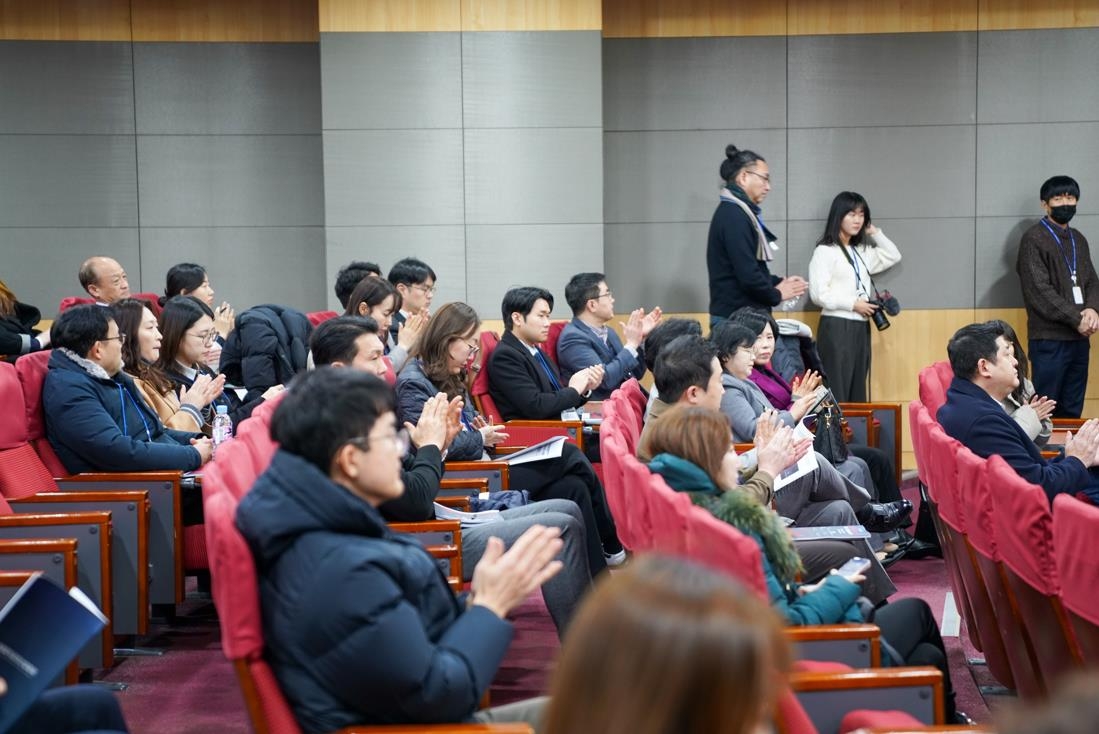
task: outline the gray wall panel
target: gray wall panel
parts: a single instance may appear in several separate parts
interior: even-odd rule
[[[327,267],[326,281],[329,285],[325,294],[331,309],[339,310],[339,305],[332,288],[338,270],[353,260],[367,260],[379,264],[385,276],[396,261],[405,257],[416,257],[427,263],[440,276],[436,283],[437,291],[433,298],[433,311],[441,304],[456,300],[465,301],[467,297],[465,278],[467,266],[464,227],[460,225],[411,226],[328,226],[326,234]],[[484,262],[471,262],[474,267]]]
[[[136,43],[134,49],[137,125],[141,134],[320,134],[319,50],[316,43]]]
[[[955,217],[974,215],[975,155],[975,126],[937,126],[929,127],[842,128],[789,130],[789,219],[820,219],[825,218],[832,199],[840,190],[855,190],[866,196],[874,216],[885,218]]]
[[[603,45],[604,76],[603,81],[604,118],[606,130],[677,130],[786,127],[786,39],[779,37],[742,38],[606,39]]]
[[[570,277],[579,272],[600,270],[603,266],[603,226],[599,224],[567,224],[557,225],[467,226],[467,258],[472,266],[467,273],[469,302],[483,318],[498,319],[503,295],[509,288],[534,285],[549,289],[555,298],[554,317],[561,318],[572,316],[564,297],[564,288]]]
[[[1079,213],[1099,213],[1099,147],[1085,142],[1099,140],[1099,122],[1083,123],[1000,125],[982,125],[978,127],[977,216],[1041,216],[1039,193],[1042,182],[1054,175],[1066,174],[1074,177],[1081,185]]]
[[[706,261],[706,242],[709,223],[669,222],[641,224],[607,224],[605,228],[605,272],[612,283],[617,303],[622,304],[622,309],[643,306],[648,309],[659,304],[665,312],[707,312],[709,304]],[[786,248],[782,247],[770,269],[774,274],[786,274]],[[768,221],[768,225],[783,244],[786,240],[787,224],[782,221]]]
[[[68,134],[73,133],[117,134],[134,133],[134,98],[130,44],[121,42],[44,42],[0,41],[0,133]]]
[[[462,92],[465,127],[470,128],[513,127],[602,127],[602,39],[599,31],[554,32],[488,32],[462,34]]]
[[[142,136],[138,137],[141,201],[142,226],[285,226],[320,225],[324,222],[323,185],[320,136]]]
[[[988,32],[980,34],[980,63],[978,91],[978,112],[980,123],[1099,121],[1099,86],[1095,83],[1099,72],[1099,28],[1070,29]]]
[[[307,311],[324,309],[324,231],[322,227],[252,227],[230,228],[195,227],[191,228],[141,228],[142,282],[150,292],[163,292],[165,273],[172,265],[184,260],[202,263],[208,270],[217,302],[229,301],[238,312],[257,304],[275,302]]]
[[[53,226],[94,227],[124,227],[137,225],[137,196],[134,136],[0,135],[0,160],[3,166],[3,175],[0,179],[0,222],[9,227]]]
[[[605,218],[608,223],[645,222],[709,221],[717,204],[721,186],[719,171],[726,145],[733,143],[742,148],[753,150],[766,159],[771,170],[773,187],[763,205],[763,218],[784,219],[786,212],[786,132],[782,130],[723,130],[719,131],[681,131],[609,132],[604,135],[605,166],[607,184],[604,188]]]
[[[976,33],[914,33],[910,34],[821,36],[792,37],[789,42],[789,127],[871,126],[878,125],[965,124],[975,122],[975,93],[977,69]]]
[[[459,33],[321,33],[321,51],[323,124],[325,129],[371,129],[456,128],[461,126],[462,107],[461,80],[462,61]]]
[[[329,226],[431,224],[463,224],[462,139],[460,130],[330,131],[324,133],[325,220]]]
[[[972,308],[975,272],[974,251],[974,222],[972,218],[882,219],[875,216],[874,220],[902,253],[902,262],[873,278],[877,288],[892,290],[904,308]],[[825,224],[824,220],[789,222],[790,242],[790,271],[808,277],[808,265]],[[934,282],[934,288],[927,287]]]
[[[603,132],[594,128],[550,128],[546,129],[467,129],[465,135],[466,220],[468,224],[567,224],[582,223],[601,224],[603,220]]]
[[[136,228],[37,228],[0,228],[0,262],[4,263],[2,278],[22,301],[36,305],[45,319],[54,318],[60,299],[69,296],[86,296],[79,283],[77,273],[84,260],[93,255],[108,255],[119,261],[127,272],[131,288],[135,293],[150,289],[160,293],[163,288],[163,273],[157,284],[142,283],[139,268],[138,232]]]

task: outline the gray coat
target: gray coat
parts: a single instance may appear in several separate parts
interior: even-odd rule
[[[763,411],[774,409],[760,388],[749,380],[742,380],[727,373],[722,373],[722,384],[725,390],[721,402],[721,410],[729,420],[736,442],[752,442],[755,434],[756,421]],[[783,424],[794,427],[797,423],[789,411],[779,411],[778,415]]]

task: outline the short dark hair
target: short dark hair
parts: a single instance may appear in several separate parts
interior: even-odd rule
[[[718,324],[711,331],[710,340],[724,369],[724,361],[733,356],[739,347],[752,347],[757,337],[757,333],[749,327],[735,321],[726,321]]]
[[[340,448],[354,439],[368,436],[379,416],[394,411],[394,392],[384,381],[374,376],[356,370],[323,367],[298,374],[292,381],[286,394],[274,412],[270,432],[271,437],[282,449],[311,463],[326,475],[330,473],[333,458]]]
[[[63,312],[52,325],[50,334],[53,347],[67,349],[82,357],[87,357],[95,343],[106,338],[109,332],[109,325],[114,320],[111,310],[100,305],[86,304],[72,307]]]
[[[524,287],[513,288],[507,291],[503,298],[501,310],[505,331],[512,331],[512,325],[511,314],[517,312],[525,319],[533,309],[538,299],[546,300],[551,310],[555,304],[552,293],[546,289],[528,286]]]
[[[349,363],[354,360],[358,352],[356,340],[364,334],[379,335],[379,326],[374,318],[344,315],[328,319],[317,326],[312,333],[309,343],[314,362],[317,367],[330,365],[336,362]]]
[[[410,257],[397,261],[390,270],[387,279],[395,286],[399,284],[414,285],[425,283],[429,278],[433,281],[438,281],[437,276],[430,266],[418,259]]]
[[[994,320],[982,323],[976,323],[965,326],[954,333],[947,346],[949,360],[955,377],[972,381],[976,375],[978,362],[983,358],[995,364],[998,350],[996,339],[1005,335],[1002,325]]]
[[[729,320],[747,327],[758,337],[767,325],[771,325],[773,335],[777,341],[779,334],[779,329],[777,323],[769,312],[750,306],[745,306],[736,310],[730,315]]]
[[[647,370],[652,372],[660,352],[667,344],[676,338],[685,335],[702,336],[702,326],[697,320],[681,318],[670,318],[662,321],[654,328],[644,340],[642,349],[645,363]]]
[[[336,296],[343,307],[347,307],[348,300],[353,290],[364,278],[373,276],[381,277],[381,269],[376,263],[365,261],[352,261],[337,272],[334,288]]]
[[[700,336],[684,335],[675,338],[661,349],[653,370],[655,384],[661,400],[669,404],[678,402],[686,390],[692,386],[706,389],[712,376],[712,364],[717,352],[712,344]]]
[[[1066,175],[1058,175],[1047,179],[1042,185],[1040,191],[1040,200],[1047,203],[1051,198],[1061,195],[1069,195],[1079,199],[1080,195],[1080,188],[1078,182],[1074,179]]]
[[[605,275],[601,273],[590,272],[575,274],[569,281],[565,289],[565,300],[572,310],[573,314],[578,316],[585,310],[587,302],[599,296],[599,284],[605,282]]]
[[[170,298],[180,295],[185,295],[184,291],[193,291],[201,286],[207,277],[206,269],[200,265],[192,263],[179,263],[169,269],[166,276],[166,284],[164,296],[159,299],[159,303],[162,307]]]
[[[720,177],[727,183],[732,183],[740,171],[757,162],[766,162],[763,157],[750,150],[738,150],[734,144],[728,144],[725,151],[726,157],[722,162],[719,168]]]
[[[816,245],[835,245],[841,242],[840,231],[843,220],[848,213],[853,211],[862,210],[864,214],[864,221],[861,230],[849,239],[849,246],[856,246],[863,243],[863,236],[867,227],[872,223],[870,209],[866,200],[863,196],[855,192],[843,191],[836,195],[831,205],[823,233]],[[867,244],[876,247],[876,241],[871,238]]]

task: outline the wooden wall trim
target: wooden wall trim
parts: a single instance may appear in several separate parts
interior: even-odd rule
[[[1033,0],[979,0],[980,9],[979,18],[979,30],[1001,30],[1055,28],[1074,28],[1099,26],[1099,6],[1092,0],[1067,0],[1055,3],[1040,3]]]
[[[788,0],[789,26],[788,34],[792,36],[807,35],[835,35],[850,34],[972,31],[978,28],[978,11],[977,0],[831,0],[827,3],[816,0]]]
[[[783,36],[787,31],[787,9],[784,3],[764,3],[729,0],[603,0],[603,36],[609,38],[650,37]]]
[[[603,0],[461,0],[462,31],[568,31],[601,30],[603,26]]]
[[[207,42],[315,42],[319,40],[317,0],[132,0],[132,32],[134,41]]]
[[[461,31],[461,0],[371,0],[367,3],[360,0],[318,0],[319,10],[319,27],[321,32],[452,32]]]
[[[0,40],[57,41],[131,41],[130,0],[0,0]]]

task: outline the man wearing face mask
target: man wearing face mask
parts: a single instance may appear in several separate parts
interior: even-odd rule
[[[1016,267],[1021,283],[1028,323],[1028,350],[1036,394],[1057,401],[1054,416],[1080,418],[1087,383],[1090,345],[1089,337],[1099,329],[1099,279],[1094,268],[1086,238],[1068,224],[1075,214],[1080,191],[1077,180],[1063,175],[1053,177],[1044,182],[1040,191],[1041,204],[1046,216],[1025,232],[1021,240]]]

